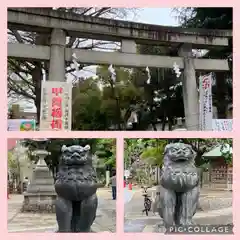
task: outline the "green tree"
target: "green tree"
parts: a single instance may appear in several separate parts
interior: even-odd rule
[[[177,117],[184,117],[184,108],[183,101],[182,86],[176,77],[172,69],[164,69],[150,68],[151,76],[151,84],[146,84],[147,76],[146,69],[140,68],[133,71],[133,81],[136,86],[143,87],[144,85],[144,99],[150,108],[151,120],[156,121],[156,119],[161,119],[162,125],[162,130],[165,130],[166,121],[168,123],[169,129],[171,131]],[[178,10],[177,16],[180,20],[181,27],[190,28],[224,29],[228,29],[232,30],[232,8],[183,8],[174,10]],[[217,106],[219,118],[226,118],[226,108],[227,104],[232,102],[232,69],[228,73],[216,72],[215,74],[217,81],[217,86],[213,86],[213,103]],[[138,52],[142,54],[164,55],[173,56],[178,56],[177,49],[172,49],[161,46],[143,45],[139,45]],[[203,58],[229,58],[230,70],[232,63],[231,59],[232,53],[232,39],[230,39],[228,48],[220,49],[218,48],[210,50]],[[154,101],[155,96],[162,101]],[[200,73],[196,72],[197,78]]]
[[[134,162],[138,160],[141,154],[145,147],[143,142],[142,139],[125,139],[125,143],[124,150],[125,148],[124,155],[124,159],[125,167],[126,169],[130,168],[130,167]]]
[[[103,102],[102,99],[102,93],[98,85],[99,81],[97,79],[89,78],[87,80],[81,81],[74,86],[72,94],[73,95],[72,112],[72,129],[77,130],[105,130],[109,128],[107,114],[102,107]]]
[[[224,156],[226,163],[231,164],[232,162],[232,139],[218,139],[214,138],[208,139],[204,139],[196,138],[198,139],[190,138],[185,138],[181,139],[177,139],[131,139],[125,140],[125,152],[126,150],[125,158],[125,162],[131,160],[131,165],[135,161],[140,158],[148,164],[161,166],[162,163],[164,150],[166,145],[171,142],[177,142],[180,140],[185,143],[191,145],[193,149],[197,155],[195,161],[196,165],[200,167],[209,161],[209,160],[202,158],[203,154],[211,150],[215,147],[220,145],[221,146],[228,144],[231,148],[222,148],[222,155]]]
[[[223,145],[230,143],[231,145],[229,146],[232,146],[232,139],[220,139],[215,138],[211,139],[182,139],[184,143],[190,144],[197,155],[195,161],[197,166],[200,166],[204,164],[209,161],[209,160],[202,158],[202,155],[207,152],[211,150],[215,147],[220,145],[221,146],[225,146]],[[226,163],[230,162],[232,161],[230,152],[228,150],[225,154],[223,150],[222,154],[225,159]]]
[[[18,148],[14,148],[10,151],[8,151],[8,172],[10,175],[12,179],[16,180],[17,184],[18,183],[22,180],[21,170],[22,166],[23,168],[27,166],[29,162],[29,159],[25,157],[26,151],[25,153],[25,149],[20,148],[16,147]]]
[[[69,146],[72,145],[90,145],[91,149],[91,152],[94,154],[96,150],[97,139],[61,139],[57,138],[59,139],[49,139],[48,143],[46,145],[46,150],[51,154],[45,158],[46,163],[51,171],[52,171],[54,177],[56,176],[55,175],[58,170],[59,158],[61,154],[61,149],[63,145]],[[25,139],[22,143],[24,146],[28,148],[28,152],[29,158],[33,161],[37,161],[36,157],[32,155],[33,151],[39,148],[39,146],[38,142],[37,142],[32,139]]]
[[[13,95],[30,100],[34,103],[37,109],[37,119],[39,122],[40,116],[41,90],[41,85],[43,77],[43,71],[45,72],[47,80],[49,73],[49,62],[34,61],[8,58],[8,70],[11,70],[11,74],[8,74],[8,93],[9,97]],[[58,8],[54,11],[63,12],[72,12],[81,15],[86,15],[94,17],[106,17],[111,19],[120,18],[124,19],[128,16],[137,14],[138,9],[134,8],[91,7],[83,7],[81,8]],[[50,46],[50,34],[30,32],[24,32],[8,27],[8,42],[15,42],[24,44],[39,45]],[[98,49],[106,48],[106,42],[102,41],[88,42],[88,39],[77,38],[75,37],[70,37],[68,43],[65,45],[69,48],[77,48],[89,50],[92,49]],[[66,63],[66,76],[67,78],[70,74],[75,76],[75,70],[72,66],[71,62]],[[88,65],[80,64],[79,69],[82,69]],[[52,10],[52,8],[43,8],[46,10]],[[114,49],[116,48],[116,44],[112,43]]]
[[[233,139],[221,139],[220,143],[222,147],[221,148],[221,152],[223,157],[224,157],[226,164],[230,165],[230,167],[233,163],[233,156],[232,152],[233,146]]]
[[[176,9],[178,14],[178,19],[180,19],[180,22],[183,27],[192,28],[201,28],[217,30],[219,29],[228,30],[233,30],[233,7],[219,8],[205,8],[184,8]],[[233,50],[232,39],[231,37],[229,40],[229,46],[221,49],[217,48],[212,49],[203,57],[208,58],[215,58],[228,59],[229,63],[230,71],[225,73],[219,72],[215,72],[216,78],[216,87],[213,88],[213,93],[215,96],[214,102],[216,102],[218,113],[219,118],[226,118],[226,108],[228,103],[232,103],[232,54]]]
[[[147,83],[148,76],[147,75],[146,69],[140,68],[142,69],[135,69],[133,76],[133,80],[137,86],[144,86],[144,99],[149,107],[152,121],[156,123],[156,119],[161,119],[162,125],[162,130],[165,131],[166,122],[168,122],[169,130],[172,130],[174,123],[174,119],[178,117],[184,117],[184,108],[183,103],[182,88],[179,81],[176,76],[173,70],[169,69],[149,68],[151,76],[150,84]],[[143,45],[139,45],[138,52],[141,54],[177,56],[177,52],[166,48],[161,46]],[[157,130],[155,126],[153,130]],[[156,98],[160,99],[157,102]]]
[[[11,151],[8,151],[8,168],[13,169],[17,168],[17,164],[16,159]]]
[[[152,140],[150,140],[149,146],[144,150],[140,156],[140,158],[147,162],[148,164],[153,166],[157,166],[161,167],[163,163],[163,156],[165,147],[167,144],[168,143],[167,140],[157,139],[156,138],[154,144]]]
[[[116,168],[116,139],[50,139],[46,145],[46,150],[51,154],[45,158],[45,160],[55,179],[56,174],[58,170],[59,160],[61,153],[61,149],[63,145],[69,146],[72,145],[80,145],[84,146],[86,145],[90,145],[93,158],[93,166],[96,170],[99,182],[104,182],[106,170],[110,170],[113,172]],[[21,143],[28,148],[28,152],[29,158],[34,162],[38,161],[36,157],[32,155],[33,151],[39,148],[39,143],[31,139],[23,139],[25,140]]]
[[[125,115],[128,108],[132,101],[140,101],[142,94],[142,89],[135,86],[131,81],[131,73],[129,69],[120,67],[114,67],[116,74],[116,78],[115,83],[112,79],[109,71],[107,66],[97,68],[97,74],[103,90],[102,99],[102,108],[106,113],[111,122],[110,124],[117,126],[117,130],[126,129],[126,119]]]
[[[116,139],[98,139],[97,142],[96,147],[96,151],[95,153],[99,160],[99,165],[104,167],[104,168],[108,170],[112,170],[116,169]]]
[[[8,171],[11,175],[14,178],[18,180],[20,176],[20,165],[17,158],[14,155],[12,151],[8,151]]]
[[[130,80],[130,71],[125,68],[116,67],[116,82],[112,82],[110,74],[107,66],[97,67],[97,77],[83,80],[74,86],[73,91],[73,101],[72,110],[73,120],[72,129],[77,130],[109,130],[110,128],[125,129],[126,127],[126,111],[132,101],[138,101],[142,96],[142,90],[134,86]]]

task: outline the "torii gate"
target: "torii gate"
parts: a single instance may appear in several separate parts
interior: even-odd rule
[[[8,57],[26,59],[33,59],[41,61],[50,61],[49,81],[65,82],[65,61],[72,61],[72,55],[75,54],[79,63],[98,64],[110,64],[128,67],[143,67],[172,68],[174,63],[184,70],[183,87],[184,104],[186,120],[186,126],[188,130],[199,130],[199,109],[197,85],[195,70],[202,71],[229,71],[228,61],[223,59],[200,59],[192,57],[192,49],[202,49],[223,48],[228,46],[228,42],[232,35],[232,31],[224,30],[189,29],[178,27],[170,27],[115,20],[85,16],[41,8],[8,8],[8,27],[17,30],[39,32],[51,34],[51,39],[50,46],[31,45],[12,43],[8,43]],[[66,48],[66,36],[93,39],[115,41],[121,42],[121,52],[108,52],[94,51]],[[179,49],[179,56],[175,57],[137,54],[136,49],[136,44],[149,44],[167,46],[171,46]]]

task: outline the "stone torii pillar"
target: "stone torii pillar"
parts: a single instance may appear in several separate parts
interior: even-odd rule
[[[192,54],[192,45],[190,44],[185,44],[180,48],[179,52],[179,56],[183,57],[184,65],[183,83],[182,85],[183,93],[184,107],[186,126],[187,130],[199,130],[199,97],[197,89],[196,75],[195,70]]]
[[[49,79],[47,80],[53,81],[65,82],[65,54],[66,38],[66,34],[64,30],[60,29],[53,29],[51,34],[50,53],[50,62]]]

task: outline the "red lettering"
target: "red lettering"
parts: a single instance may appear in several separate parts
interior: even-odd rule
[[[57,118],[61,118],[62,116],[62,98],[58,96],[54,97],[53,96],[52,103],[52,116]]]
[[[52,117],[59,118],[63,117],[62,116],[62,109],[58,107],[54,108],[52,110]]]
[[[58,96],[56,96],[52,98],[52,107],[57,107],[55,106],[61,107],[62,102],[62,98]]]
[[[204,78],[203,81],[203,87],[205,90],[209,88],[210,86],[210,82],[208,78]]]
[[[62,129],[62,120],[60,119],[53,119],[51,125],[52,129],[60,129],[58,130]]]
[[[61,94],[62,94],[63,90],[63,88],[52,88],[52,93],[56,95]]]
[[[52,94],[56,95],[52,97],[52,115],[53,119],[51,123],[51,125],[52,129],[59,130],[63,129],[62,128],[62,119],[61,119],[63,114],[62,109],[62,98],[58,95],[63,93],[63,88],[52,88]]]

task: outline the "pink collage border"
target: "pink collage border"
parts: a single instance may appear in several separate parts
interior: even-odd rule
[[[44,239],[48,238],[57,240],[70,238],[75,239],[87,238],[90,239],[132,239],[133,238],[143,240],[149,237],[152,239],[187,239],[200,238],[219,239],[223,236],[203,236],[199,235],[195,236],[187,235],[165,235],[153,233],[123,233],[124,210],[122,180],[123,172],[123,167],[118,167],[117,177],[118,179],[118,196],[116,208],[117,210],[117,233],[82,234],[30,233],[7,233],[7,201],[6,194],[7,188],[6,184],[7,174],[7,138],[77,138],[117,138],[117,162],[118,166],[123,166],[123,145],[124,138],[174,138],[178,137],[183,138],[185,137],[190,138],[234,138],[234,169],[233,188],[234,193],[233,204],[234,213],[233,217],[235,235],[231,236],[224,236],[225,239],[235,238],[240,232],[237,227],[240,223],[240,218],[237,213],[237,204],[240,200],[239,193],[240,184],[237,184],[238,172],[240,167],[240,163],[236,159],[240,158],[240,147],[235,147],[240,145],[240,107],[240,97],[238,89],[240,89],[240,83],[237,79],[240,74],[239,68],[240,62],[239,54],[240,50],[240,31],[238,30],[240,25],[240,10],[238,6],[240,2],[231,0],[221,3],[218,1],[210,1],[204,0],[200,1],[180,0],[170,0],[166,2],[168,3],[155,0],[149,1],[145,0],[133,1],[124,0],[120,1],[100,0],[96,0],[90,4],[85,0],[80,1],[68,0],[67,2],[62,0],[54,2],[56,6],[87,6],[91,5],[100,6],[125,7],[150,7],[154,8],[165,7],[187,6],[216,7],[229,7],[234,6],[234,77],[234,99],[233,103],[234,107],[234,115],[233,132],[226,133],[220,132],[186,132],[182,131],[178,132],[99,132],[69,132],[7,132],[7,122],[5,116],[7,116],[7,92],[6,87],[7,65],[7,36],[6,32],[7,26],[7,7],[46,7],[54,5],[53,1],[51,2],[44,0],[38,2],[26,1],[9,0],[2,3],[1,14],[1,27],[3,32],[1,48],[2,84],[0,95],[1,100],[0,105],[1,112],[0,125],[2,129],[2,136],[0,139],[2,156],[3,162],[2,162],[0,178],[2,185],[0,189],[0,193],[2,205],[2,213],[0,217],[2,229],[1,234],[4,238],[11,239]]]

